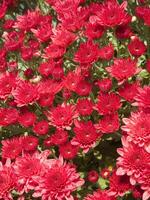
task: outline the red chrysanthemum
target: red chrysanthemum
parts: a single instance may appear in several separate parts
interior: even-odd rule
[[[79,149],[78,146],[75,146],[70,143],[72,142],[68,142],[66,143],[62,144],[64,145],[60,145],[59,150],[61,156],[66,159],[72,159],[76,157]]]
[[[43,120],[38,122],[34,125],[33,130],[34,132],[39,135],[44,135],[48,133],[49,127],[48,122],[45,120]]]
[[[95,85],[99,87],[99,89],[103,92],[108,92],[112,87],[112,80],[108,78],[103,78],[105,79],[98,80]]]
[[[19,114],[17,110],[18,109],[12,108],[0,108],[0,126],[7,126],[13,124],[15,124],[17,122]]]
[[[64,130],[56,130],[56,132],[51,136],[51,140],[52,144],[59,145],[61,145],[67,142],[68,138],[68,132]]]
[[[21,15],[17,17],[17,20],[14,27],[19,29],[28,31],[32,28],[36,27],[38,25],[40,17],[40,14],[38,10],[32,11],[28,10],[28,11],[25,15]]]
[[[2,143],[2,158],[8,159],[6,158],[14,159],[19,156],[22,152],[23,148],[22,150],[22,142],[21,138],[17,137],[12,137],[14,138],[3,140]]]
[[[99,6],[99,9],[95,10],[95,15],[90,17],[90,21],[93,22],[95,21],[99,23],[100,25],[109,27],[113,27],[119,25],[123,25],[129,23],[131,20],[131,18],[125,10],[127,6],[127,2],[123,2],[121,5],[116,1],[118,0],[113,0],[111,1],[107,1],[103,4]]]
[[[114,48],[111,43],[110,45],[109,43],[109,45],[102,47],[99,51],[99,55],[100,59],[109,60],[111,60],[112,56],[113,58],[114,52]]]
[[[123,148],[120,148],[116,151],[118,152],[120,156],[117,160],[117,164],[118,168],[117,171],[117,175],[123,175],[128,174],[126,175],[130,176],[130,180],[131,184],[135,185],[138,180],[142,175],[143,171],[150,167],[150,158],[149,153],[144,150],[143,148],[139,147],[133,143],[127,141],[127,138],[122,137]]]
[[[1,73],[0,80],[0,97],[1,99],[5,99],[10,95],[13,88],[15,87],[16,83],[16,76],[14,74],[10,73],[3,73],[2,75]]]
[[[87,153],[91,147],[94,147],[97,140],[100,136],[101,135],[97,133],[95,128],[92,122],[90,121],[86,122],[82,122],[76,121],[75,124],[74,133],[75,131],[75,137],[72,139],[71,144],[76,145],[83,149],[84,152]]]
[[[20,107],[30,104],[34,103],[37,99],[38,101],[39,96],[38,89],[37,85],[34,85],[29,82],[24,81],[20,80],[17,83],[17,84],[16,88],[12,91],[12,94],[18,107]]]
[[[141,189],[145,190],[144,191],[142,198],[142,200],[149,200],[150,196],[150,169],[149,166],[145,172],[144,170],[141,176],[138,181],[141,185]]]
[[[136,74],[137,70],[136,63],[136,61],[132,60],[128,58],[128,59],[119,58],[114,60],[114,64],[109,67],[107,67],[107,71],[111,74],[111,76],[115,78],[119,81],[122,81],[129,78],[130,77]]]
[[[103,27],[97,23],[93,24],[92,23],[88,23],[86,26],[85,35],[90,39],[96,39],[101,38],[104,32],[104,27]]]
[[[95,44],[91,41],[89,41],[85,43],[81,43],[79,48],[75,55],[75,59],[74,57],[75,62],[81,63],[84,64],[88,64],[88,63],[90,64],[96,61],[98,58],[99,49],[97,44]]]
[[[115,173],[117,172],[115,170],[112,175],[109,179],[110,183],[109,187],[110,187],[108,192],[109,196],[117,197],[120,196],[120,197],[124,196],[125,193],[129,191],[132,187],[130,183],[129,178],[127,175],[119,176]]]
[[[58,106],[52,109],[47,114],[48,120],[50,121],[49,124],[55,126],[59,129],[66,128],[66,129],[70,129],[70,127],[72,124],[74,119],[78,117],[78,114],[75,109],[75,106],[73,105],[61,104],[63,105],[58,105]]]
[[[145,42],[143,42],[138,38],[133,39],[130,43],[129,42],[128,48],[130,52],[133,56],[140,56],[145,53],[147,48],[146,47],[144,43]]]
[[[150,114],[145,113],[141,112],[133,112],[130,118],[124,118],[123,121],[125,124],[126,125],[122,126],[122,130],[126,131],[127,135],[128,142],[129,141],[131,141],[140,147],[144,147],[146,151],[150,153],[150,125],[149,121],[150,117]]]
[[[89,194],[88,196],[83,199],[85,200],[116,200],[114,199],[116,198],[112,197],[109,196],[107,191],[103,191],[99,190],[93,193],[94,194]]]
[[[101,119],[97,125],[95,125],[96,129],[101,132],[104,133],[112,133],[118,130],[120,125],[119,120],[118,114],[116,113],[112,113],[114,114],[106,115]]]
[[[61,199],[72,200],[73,198],[71,194],[74,191],[79,187],[83,185],[84,181],[81,179],[79,175],[76,171],[75,167],[74,167],[71,165],[63,162],[62,158],[55,160],[50,160],[49,159],[48,168],[43,175],[39,176],[35,176],[34,180],[39,184],[37,185],[39,186],[35,187],[35,191],[33,195],[33,197],[42,197],[43,200],[52,199],[60,200]]]
[[[27,135],[29,136],[26,136],[22,137],[23,151],[28,152],[32,152],[36,150],[38,146],[38,138],[37,137],[31,136]]]
[[[22,111],[24,112],[20,113],[18,120],[19,124],[27,128],[28,127],[33,126],[33,124],[34,124],[36,120],[36,116],[35,113],[27,111]]]
[[[77,107],[77,111],[78,111],[80,115],[84,116],[88,115],[92,115],[91,114],[93,110],[93,104],[91,100],[87,99],[79,99],[76,106]]]
[[[119,87],[118,93],[119,91],[119,95],[125,99],[125,100],[131,102],[131,104],[134,100],[135,96],[136,96],[138,91],[139,85],[138,83],[134,83],[130,84],[127,82],[120,88]]]
[[[114,93],[100,93],[100,95],[98,97],[98,101],[95,107],[98,112],[103,115],[104,115],[108,114],[113,113],[118,110],[121,106],[120,97]]]

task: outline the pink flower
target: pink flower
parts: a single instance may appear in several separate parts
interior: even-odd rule
[[[11,195],[11,191],[15,188],[16,184],[16,177],[14,173],[14,171],[12,167],[12,163],[11,165],[10,160],[7,160],[5,165],[3,165],[0,161],[0,199],[4,199],[5,200],[9,199],[13,199]]]
[[[117,160],[117,164],[118,168],[117,171],[117,175],[123,175],[128,174],[126,175],[130,176],[130,181],[132,185],[136,185],[135,184],[142,175],[142,174],[150,165],[150,158],[149,153],[144,150],[143,148],[139,147],[133,143],[127,141],[127,138],[123,137],[122,140],[123,148],[120,148],[116,151],[118,152],[120,156]]]
[[[126,131],[127,135],[127,140],[130,141],[131,141],[140,147],[144,147],[146,151],[150,153],[150,125],[149,121],[150,117],[150,114],[149,114],[142,112],[133,112],[130,118],[124,118],[123,121],[125,124],[126,125],[122,126],[122,130]]]
[[[81,179],[79,175],[76,171],[75,167],[74,167],[71,165],[64,162],[62,158],[60,158],[56,160],[49,160],[49,162],[47,166],[48,167],[43,175],[42,174],[38,176],[38,175],[34,177],[34,179],[37,183],[39,185],[35,187],[35,191],[33,195],[33,197],[42,197],[43,200],[51,199],[62,200],[60,199],[72,200],[73,198],[71,193],[77,189],[78,187],[82,186],[84,182],[83,179]]]

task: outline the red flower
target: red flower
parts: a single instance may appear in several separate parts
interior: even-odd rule
[[[145,171],[148,167],[149,169],[150,162],[150,158],[149,153],[146,152],[143,148],[139,147],[133,143],[129,143],[126,138],[122,137],[123,148],[120,148],[116,151],[118,152],[120,156],[117,160],[117,164],[118,168],[117,171],[117,175],[123,175],[128,174],[126,175],[130,176],[130,180],[131,184],[135,185],[139,178],[140,177],[142,176],[143,171]]]
[[[116,37],[120,39],[126,39],[131,37],[132,35],[132,28],[131,30],[130,26],[126,25],[122,26],[118,26],[116,29]]]
[[[113,1],[108,1],[105,3],[99,6],[99,9],[95,10],[95,16],[91,16],[90,19],[91,23],[93,21],[99,22],[98,23],[103,26],[113,27],[119,25],[123,25],[129,23],[131,21],[131,17],[129,16],[125,10],[127,6],[127,2],[123,2],[120,6],[119,3],[115,0],[111,0]]]
[[[145,53],[147,49],[147,48],[144,43],[144,42],[139,39],[139,38],[135,38],[129,43],[128,48],[130,52],[133,56],[138,56],[138,57]]]
[[[51,24],[47,23],[44,24],[43,24],[37,29],[31,29],[37,39],[41,42],[45,42],[49,40],[50,40],[50,38],[52,34],[52,29]]]
[[[1,4],[0,5],[0,19],[2,19],[5,15],[7,11],[7,7],[8,7],[6,3],[7,2],[3,0]]]
[[[94,170],[93,170],[89,172],[88,173],[88,180],[91,182],[96,183],[97,182],[99,177],[98,173]]]
[[[0,80],[0,97],[1,99],[5,99],[10,95],[13,88],[15,87],[16,83],[16,76],[14,74],[10,73],[3,73],[2,75],[1,73]]]
[[[140,178],[139,177],[139,182],[141,185],[141,189],[145,190],[144,191],[142,200],[143,199],[144,200],[148,200],[150,197],[150,171],[148,166],[147,170],[143,171],[143,172]]]
[[[23,126],[27,128],[27,127],[32,126],[33,126],[34,122],[35,124],[36,119],[36,115],[34,113],[27,111],[24,112],[19,115],[19,117],[18,122]]]
[[[33,130],[34,132],[39,135],[44,135],[48,133],[49,127],[48,122],[45,120],[43,120],[38,122],[34,125]]]
[[[130,84],[127,82],[120,88],[119,87],[118,93],[119,91],[119,95],[125,99],[127,101],[131,102],[131,103],[133,102],[136,95],[138,91],[139,86],[138,83],[134,83]]]
[[[136,65],[136,61],[129,59],[131,58],[126,59],[120,58],[119,60],[119,58],[114,60],[114,64],[109,67],[107,67],[107,71],[110,72],[111,76],[116,78],[118,81],[122,81],[129,78],[130,77],[134,75],[137,71]]]
[[[61,145],[66,143],[68,139],[68,132],[63,130],[57,130],[51,137],[51,142],[56,145]]]
[[[77,110],[78,111],[80,115],[84,116],[88,115],[92,115],[91,114],[93,110],[93,104],[91,100],[85,99],[78,99],[77,106],[76,104]]]
[[[15,187],[16,183],[16,177],[14,173],[14,171],[10,162],[10,160],[7,160],[5,165],[4,166],[1,162],[0,165],[0,199],[12,199],[11,192]]]
[[[116,113],[112,113],[114,114],[106,115],[101,119],[97,125],[95,125],[96,129],[101,132],[104,133],[112,133],[118,130],[120,125],[119,120],[118,114]]]
[[[98,45],[93,43],[92,41],[89,41],[85,43],[81,43],[79,48],[77,52],[76,53],[74,58],[75,62],[77,62],[81,64],[88,64],[88,63],[90,64],[96,61],[97,61],[98,57],[99,50]]]
[[[7,126],[13,124],[15,124],[16,123],[18,119],[18,115],[19,115],[17,110],[13,108],[0,108],[0,126]]]
[[[72,165],[64,163],[62,159],[61,158],[57,160],[49,160],[48,168],[43,175],[35,177],[35,181],[38,183],[38,187],[35,187],[35,191],[33,195],[33,197],[42,197],[43,200],[50,199],[54,199],[58,200],[67,198],[69,200],[73,199],[72,195],[70,194],[74,191],[79,187],[83,185],[84,181],[80,178],[78,173],[77,173],[75,168]]]
[[[83,149],[84,152],[87,153],[91,147],[94,147],[98,138],[100,137],[100,134],[97,133],[95,128],[92,122],[93,121],[83,122],[76,121],[74,130],[75,134],[75,137],[72,139],[71,144],[76,145]]]
[[[37,26],[39,22],[40,16],[40,14],[38,10],[32,11],[28,10],[28,11],[25,15],[21,15],[17,17],[17,22],[15,24],[15,28],[18,28],[19,29],[28,31]]]
[[[37,149],[38,143],[38,138],[33,136],[28,136],[30,135],[22,137],[23,150],[27,152],[35,151]]]
[[[22,152],[22,138],[16,137],[11,138],[13,139],[7,139],[2,141],[2,158],[8,159],[6,158],[14,159],[19,156]]]
[[[108,114],[113,113],[118,110],[121,106],[120,97],[118,96],[114,93],[100,93],[100,95],[98,97],[98,101],[95,107],[95,108],[100,114],[104,115]]]
[[[129,181],[129,177],[125,175],[123,176],[119,176],[115,173],[117,172],[115,170],[109,180],[110,182],[109,188],[110,186],[110,188],[108,192],[109,196],[117,197],[119,196],[123,197],[125,193],[129,191],[132,187]]]
[[[66,159],[72,159],[76,157],[79,149],[78,146],[75,146],[73,145],[69,142],[65,143],[64,144],[59,146],[59,151],[61,156]]]
[[[115,198],[109,196],[107,191],[103,191],[99,190],[97,191],[92,194],[86,195],[88,196],[83,199],[85,200],[115,200]]]
[[[21,32],[11,31],[13,32],[8,33],[4,36],[5,38],[5,47],[7,51],[14,51],[20,48],[22,45],[24,38],[24,34]]]
[[[99,51],[99,55],[100,59],[109,60],[111,60],[112,56],[113,58],[114,52],[114,48],[111,43],[110,45],[109,43],[109,45],[102,47]]]
[[[132,113],[130,118],[124,118],[123,121],[125,124],[126,125],[122,126],[122,130],[126,131],[127,135],[128,135],[127,137],[128,141],[131,141],[140,147],[144,147],[146,151],[150,153],[150,124],[149,122],[150,114],[148,114],[141,112],[137,112],[139,113]]]
[[[61,58],[65,53],[66,49],[65,48],[55,44],[56,43],[54,43],[50,44],[45,50],[44,48],[45,55],[44,53],[43,57],[48,59],[50,58],[52,59]]]
[[[84,80],[80,80],[82,81],[78,82],[75,92],[79,95],[82,96],[88,96],[90,93],[92,89],[92,87],[91,83],[88,82]]]
[[[20,80],[19,80],[16,87],[12,92],[13,97],[15,98],[15,102],[16,102],[18,107],[21,107],[25,105],[32,104],[37,100],[38,100],[39,96],[38,89],[37,85],[34,85],[29,82],[24,81]]]
[[[107,78],[104,78],[104,79],[97,81],[96,84],[99,88],[100,90],[104,92],[108,92],[112,87],[112,83],[111,79]]]
[[[72,124],[74,119],[78,117],[78,113],[75,111],[75,107],[73,105],[69,105],[63,104],[61,105],[59,105],[51,110],[51,111],[48,112],[47,115],[50,125],[56,126],[58,129],[67,128],[65,129],[70,129],[70,127]]]
[[[49,62],[45,62],[41,63],[38,69],[39,73],[42,75],[47,77],[47,76],[51,75],[53,70],[54,70],[55,64],[56,63],[52,60],[47,61]]]
[[[104,28],[100,25],[97,23],[91,24],[93,23],[88,23],[86,26],[85,35],[90,39],[97,39],[101,38],[104,32]]]
[[[54,36],[53,34],[52,39],[53,43],[59,46],[66,48],[73,42],[74,42],[76,38],[77,38],[75,34],[71,32],[66,30],[65,28],[61,26],[57,26],[57,27],[58,28],[53,30]]]

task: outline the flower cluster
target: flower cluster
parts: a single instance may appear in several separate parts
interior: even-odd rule
[[[149,0],[138,0],[134,1],[118,0],[45,0],[37,1],[1,0],[0,5],[0,127],[0,199],[6,200],[17,199],[21,200],[30,199],[55,200],[99,200],[138,199],[146,200],[150,199],[150,68],[150,11]]]

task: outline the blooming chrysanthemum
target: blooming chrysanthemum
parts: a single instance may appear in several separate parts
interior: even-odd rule
[[[91,41],[89,41],[85,43],[81,43],[79,48],[75,55],[75,59],[74,57],[75,62],[80,62],[78,63],[86,64],[90,63],[90,64],[96,61],[98,58],[99,49],[97,44],[95,44]]]
[[[109,196],[117,197],[120,196],[120,197],[124,196],[124,194],[130,190],[132,186],[131,185],[129,179],[129,177],[127,175],[119,176],[115,173],[117,172],[115,170],[112,175],[109,179],[110,183],[109,187],[110,187],[108,192]]]
[[[120,96],[122,97],[127,101],[131,102],[131,103],[133,102],[136,95],[138,91],[139,86],[138,83],[129,84],[127,81],[121,88],[120,87],[118,91]]]
[[[103,115],[104,115],[108,114],[113,113],[118,110],[121,106],[120,97],[118,96],[114,93],[100,93],[100,95],[98,97],[98,101],[95,107],[98,112]]]
[[[128,174],[126,175],[130,176],[130,181],[133,185],[138,181],[139,177],[141,177],[143,172],[150,167],[150,158],[149,153],[144,150],[143,148],[139,147],[133,143],[127,141],[127,138],[122,137],[123,148],[120,148],[116,151],[118,152],[120,156],[117,160],[117,164],[118,168],[117,171],[117,175],[123,175]]]
[[[131,18],[125,10],[127,6],[127,4],[128,3],[124,2],[120,5],[119,4],[116,0],[111,0],[113,1],[108,1],[103,4],[99,6],[99,9],[95,11],[95,16],[91,16],[90,21],[97,21],[100,25],[110,27],[114,27],[114,26],[126,24],[130,22],[131,20]]]
[[[17,157],[21,154],[23,149],[22,148],[22,142],[21,138],[17,137],[12,137],[14,138],[3,140],[2,143],[2,158],[8,159],[7,158],[11,159],[15,159]]]
[[[16,177],[14,173],[14,171],[12,167],[12,165],[10,161],[11,160],[7,160],[5,165],[3,165],[0,161],[0,199],[4,199],[5,200],[9,199],[13,199],[10,193],[11,193],[11,191],[15,188],[16,182]]]
[[[66,143],[62,144],[64,145],[60,145],[59,150],[61,156],[66,159],[72,159],[77,155],[79,148],[78,146],[75,146],[70,143],[72,142],[68,142]]]
[[[89,115],[92,113],[93,109],[93,104],[91,100],[85,99],[79,99],[77,103],[77,107],[76,105],[78,111],[80,115],[84,116]]]
[[[49,160],[48,167],[48,169],[46,169],[44,174],[40,176],[35,176],[34,179],[37,183],[39,185],[35,187],[35,191],[33,195],[33,197],[42,197],[43,200],[52,199],[60,200],[63,199],[68,200],[72,200],[73,198],[71,194],[74,191],[79,187],[83,185],[84,181],[81,179],[79,175],[76,171],[75,167],[74,167],[71,165],[64,162],[62,158],[60,158],[56,160]]]
[[[56,132],[51,136],[51,140],[52,144],[59,145],[61,145],[67,142],[68,138],[68,132],[64,130],[56,130]]]
[[[0,97],[1,99],[5,99],[10,95],[13,88],[14,88],[16,84],[15,80],[16,82],[16,76],[14,74],[8,73],[3,73],[2,75],[1,73],[0,80]]]
[[[63,104],[61,105],[59,105],[51,110],[52,111],[47,112],[47,116],[49,121],[49,124],[55,126],[59,129],[66,128],[66,129],[70,129],[70,127],[72,124],[74,119],[78,117],[78,114],[75,109],[75,106],[71,105]]]
[[[104,133],[110,133],[114,132],[118,130],[120,125],[119,120],[118,114],[116,113],[112,113],[114,114],[106,115],[101,119],[97,125],[95,125],[96,129],[101,132]]]
[[[97,140],[100,136],[101,135],[97,133],[95,128],[92,122],[93,121],[83,122],[76,121],[75,124],[74,133],[75,131],[75,136],[72,140],[71,143],[74,145],[76,145],[82,148],[85,153],[87,153],[91,147],[94,147]]]
[[[25,154],[20,157],[16,158],[16,159],[15,163],[13,167],[14,167],[15,174],[17,178],[17,188],[21,194],[25,192],[27,193],[28,192],[32,189],[34,189],[34,187],[38,184],[33,180],[33,176],[37,176],[44,173],[45,167],[45,163],[47,159],[47,158],[50,154],[50,151],[46,150],[48,151],[44,151],[41,153],[36,152],[32,155],[28,154]]]
[[[136,102],[132,105],[134,105],[140,107],[146,108],[150,108],[150,86],[146,86],[142,88],[140,88],[139,87],[138,92],[134,99],[135,99]]]
[[[37,85],[34,85],[29,82],[24,81],[20,80],[17,83],[17,84],[16,88],[12,91],[12,94],[18,107],[20,107],[30,104],[34,103],[37,99],[38,101],[39,96],[38,89]]]
[[[117,79],[119,82],[129,78],[130,77],[134,75],[137,71],[136,65],[136,61],[132,60],[128,58],[128,59],[119,58],[114,60],[114,64],[109,67],[107,67],[107,71],[110,72],[111,76]]]
[[[115,200],[115,198],[110,196],[109,196],[107,191],[103,191],[99,190],[97,191],[92,194],[86,195],[88,196],[83,199],[85,200]]]
[[[126,125],[122,126],[122,130],[126,131],[127,135],[128,135],[127,137],[128,141],[131,141],[140,147],[144,147],[146,151],[150,153],[150,125],[149,121],[150,117],[150,114],[145,113],[141,112],[133,112],[130,118],[124,118],[123,121],[125,124]]]
[[[0,108],[0,126],[7,126],[13,124],[15,124],[17,122],[19,114],[17,110],[18,109],[12,108]]]
[[[146,168],[148,169],[144,171],[143,172],[141,176],[138,181],[141,185],[141,189],[145,190],[144,191],[142,199],[144,200],[148,200],[150,197],[150,168]]]
[[[38,25],[40,17],[40,12],[38,10],[32,11],[28,10],[28,11],[25,15],[21,15],[17,17],[17,20],[15,24],[15,28],[17,28],[23,30],[29,31],[30,29],[36,27],[34,26]]]

